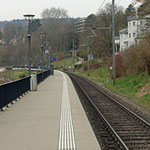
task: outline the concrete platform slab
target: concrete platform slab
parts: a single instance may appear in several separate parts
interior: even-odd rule
[[[30,92],[22,98],[3,112],[0,113],[0,149],[5,150],[57,150],[59,141],[60,129],[60,123],[62,102],[63,82],[63,76],[60,72],[56,71],[54,76],[50,76],[43,82],[38,86],[38,92]],[[100,150],[98,143],[85,115],[84,111],[79,100],[74,88],[69,77],[65,74],[67,81],[72,118],[73,123],[76,148],[78,150]]]

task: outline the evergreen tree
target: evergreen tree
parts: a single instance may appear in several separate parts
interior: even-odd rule
[[[31,24],[31,31],[34,32],[41,26],[40,20],[38,19],[36,19],[32,21]]]
[[[130,16],[134,16],[136,12],[136,11],[133,5],[131,3],[125,11],[125,13],[127,17]]]
[[[145,0],[143,4],[142,4],[138,10],[138,15],[140,16],[144,16],[150,14],[150,0]]]

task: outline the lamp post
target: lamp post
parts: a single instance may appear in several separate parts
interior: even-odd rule
[[[29,14],[23,16],[27,19],[28,23],[28,32],[27,36],[28,40],[28,74],[30,77],[31,73],[31,22],[33,18],[35,15]]]
[[[40,36],[41,45],[40,43],[41,51],[41,63],[40,68],[43,73],[43,64],[44,66],[43,61],[43,51],[44,47],[43,43],[44,33],[41,33]]]
[[[45,51],[47,59],[47,69],[50,69],[50,61],[48,60],[50,60],[49,56],[50,52],[49,47],[49,43],[50,42],[46,41],[46,47],[47,49]]]

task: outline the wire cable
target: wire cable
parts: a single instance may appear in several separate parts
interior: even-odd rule
[[[103,1],[100,7],[96,13],[96,15],[97,15],[103,6],[106,1],[107,0],[103,0]]]

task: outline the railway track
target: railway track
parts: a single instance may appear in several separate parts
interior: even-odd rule
[[[84,101],[83,103],[87,106],[83,106],[86,110],[88,115],[92,117],[89,120],[93,121],[94,127],[96,123],[95,132],[95,133],[98,137],[96,138],[98,139],[102,149],[105,150],[150,150],[150,124],[130,110],[124,106],[116,100],[108,95],[109,94],[105,93],[98,88],[90,81],[82,77],[72,74],[68,73],[68,74],[72,80],[79,94],[79,98],[81,96]],[[84,94],[84,99],[83,97]]]

